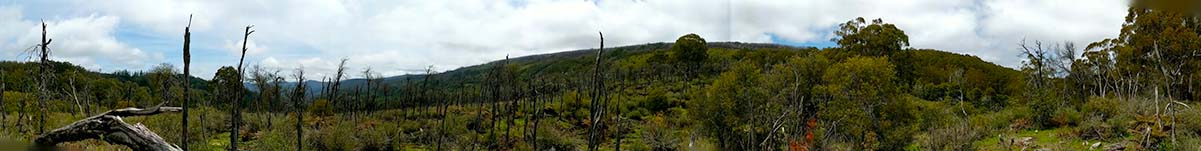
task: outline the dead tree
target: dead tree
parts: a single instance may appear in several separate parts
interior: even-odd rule
[[[621,114],[622,106],[619,104],[617,108],[614,109],[616,113],[615,116],[616,119],[615,126],[616,131],[613,136],[616,138],[615,144],[614,142],[615,151],[621,151],[621,143],[623,131],[623,126],[622,122],[623,118]],[[617,82],[618,88],[617,90],[619,94],[615,96],[615,99],[620,99],[621,95],[625,90],[626,86],[626,82]],[[623,80],[624,76],[627,72],[619,72],[615,78],[619,80]],[[605,103],[608,104],[612,100],[606,100]],[[625,70],[619,70],[620,71],[627,71]]]
[[[182,78],[184,87],[183,90],[184,95],[181,107],[182,107],[182,116],[181,120],[182,124],[181,142],[182,146],[182,150],[187,150],[188,146],[188,125],[187,121],[189,121],[188,116],[188,106],[190,102],[190,70],[190,24],[192,18],[190,14],[188,26],[185,27],[185,31],[183,47],[183,61],[184,65]]]
[[[52,39],[48,39],[46,30],[47,26],[43,20],[42,25],[42,33],[41,42],[38,46],[40,47],[39,74],[41,74],[39,81],[37,85],[40,93],[43,93],[40,95],[38,95],[40,112],[39,113],[39,120],[38,133],[40,134],[44,132],[45,118],[47,112],[47,102],[49,94],[48,86],[48,82],[51,80],[49,72],[50,68],[50,63],[48,59],[49,51],[48,45],[52,42]]]
[[[305,81],[304,72],[303,68],[298,67],[295,71],[293,76],[297,82],[296,87],[293,89],[291,98],[293,103],[293,109],[296,115],[296,121],[295,125],[296,131],[296,143],[297,151],[301,151],[303,143],[302,136],[303,129],[302,125],[303,117],[301,103],[304,99],[305,95]]]
[[[162,107],[163,103],[150,108],[126,108],[109,111],[102,114],[83,119],[75,122],[70,125],[53,130],[48,133],[43,133],[34,140],[34,146],[30,149],[37,150],[57,150],[57,144],[68,142],[82,141],[88,139],[99,139],[109,143],[123,145],[137,151],[183,151],[178,146],[169,143],[140,123],[136,123],[132,125],[125,123],[122,119],[123,117],[138,116],[145,116],[154,115],[167,112],[178,112],[183,109],[179,107]]]
[[[540,101],[542,96],[538,91],[541,85],[538,87],[531,88],[531,93],[534,93],[530,96],[533,100],[533,105],[534,110],[533,119],[533,125],[532,134],[533,140],[532,145],[535,150],[539,150],[538,141],[538,135],[537,135],[540,118],[542,115],[542,106]],[[537,79],[539,84],[541,84],[542,79]]]
[[[588,133],[588,141],[589,151],[596,151],[599,143],[598,133],[597,130],[599,127],[598,123],[604,110],[601,103],[603,98],[604,93],[603,91],[604,87],[602,62],[603,56],[603,33],[599,32],[600,38],[600,47],[597,51],[594,69],[593,82],[593,92],[591,104],[591,109],[592,111]]]
[[[267,111],[269,114],[267,114],[268,119],[267,120],[267,127],[272,127],[273,120],[275,116],[274,114],[270,114],[271,113],[282,110],[277,103],[283,103],[283,89],[282,85],[285,79],[285,77],[281,75],[279,70],[276,70],[269,74],[269,77],[272,78],[270,82],[271,88],[271,93],[269,101],[265,111]]]
[[[330,91],[330,96],[331,94],[329,101],[331,105],[335,105],[334,108],[336,109],[338,103],[342,103],[339,101],[339,89],[341,82],[342,78],[345,74],[345,66],[348,60],[348,58],[342,58],[337,68],[334,79],[330,79],[330,82],[332,82],[332,87],[327,87]]]
[[[491,132],[497,132],[496,124],[499,114],[500,116],[499,103],[503,100],[501,96],[502,95],[501,91],[500,82],[503,81],[499,79],[499,75],[502,75],[505,68],[506,68],[509,57],[507,55],[504,60],[502,60],[500,64],[493,67],[493,71],[488,77],[489,81],[489,92],[492,98],[492,110],[490,120],[491,124],[490,128]],[[494,142],[499,142],[495,133],[490,136]]]
[[[241,109],[243,105],[243,96],[246,90],[238,87],[234,106],[233,113],[233,117],[230,137],[231,145],[230,150],[235,151],[237,150],[237,145],[239,137],[239,129],[241,118]],[[241,53],[241,57],[239,61],[238,68],[238,74],[237,83],[243,81],[242,78],[245,75],[243,67],[243,63],[245,58],[245,54],[247,50],[246,45],[247,44],[249,35],[255,32],[250,29],[254,26],[252,25],[245,27],[243,44]]]
[[[5,121],[7,121],[7,111],[3,110],[4,103],[3,94],[6,89],[6,86],[4,82],[6,80],[1,76],[0,77],[0,129],[7,129],[6,125],[4,125]],[[4,72],[2,68],[0,68],[0,76],[1,74],[2,76]]]
[[[79,94],[76,87],[75,77],[77,77],[79,73],[75,70],[73,70],[69,73],[73,75],[69,76],[64,76],[67,82],[67,84],[63,90],[61,90],[67,94],[64,94],[70,96],[76,107],[76,114],[77,114],[81,116],[86,115],[84,111],[83,105],[80,104]]]

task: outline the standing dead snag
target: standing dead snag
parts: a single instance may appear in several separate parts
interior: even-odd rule
[[[243,105],[243,96],[245,92],[245,88],[237,88],[236,98],[234,104],[233,115],[230,139],[231,143],[231,150],[236,151],[237,149],[237,144],[239,136],[238,134],[239,126],[241,119],[241,109]],[[241,83],[243,81],[242,78],[244,76],[243,63],[245,56],[247,50],[246,45],[248,41],[248,36],[254,32],[254,31],[250,29],[254,26],[252,25],[245,27],[244,37],[241,55],[238,65],[238,71],[237,82]]]
[[[337,68],[334,79],[330,79],[332,86],[328,88],[330,93],[329,100],[330,105],[335,109],[339,108],[336,104],[343,103],[339,101],[339,88],[341,84],[341,80],[344,75],[346,75],[345,71],[345,67],[348,60],[348,58],[342,58]]]
[[[38,133],[44,133],[45,117],[47,112],[47,102],[49,94],[44,93],[49,93],[48,87],[48,83],[51,79],[48,73],[51,68],[48,66],[50,66],[48,58],[49,50],[48,46],[52,40],[47,38],[47,34],[46,30],[47,26],[43,20],[42,25],[42,35],[41,42],[38,46],[40,47],[40,60],[39,73],[43,76],[39,76],[40,79],[37,85],[39,92],[44,94],[39,95],[38,94],[40,110],[39,117]]]
[[[602,62],[603,56],[603,33],[599,32],[600,38],[600,47],[597,52],[596,56],[596,60],[594,68],[593,87],[593,94],[591,104],[592,113],[590,119],[590,123],[588,133],[588,142],[589,150],[593,151],[597,150],[600,138],[597,138],[599,135],[597,131],[599,120],[604,110],[601,103],[603,98],[602,99],[604,85]]]
[[[122,120],[123,117],[138,116],[145,116],[154,115],[167,112],[178,112],[182,110],[180,107],[162,107],[163,103],[153,107],[144,109],[138,108],[126,108],[109,111],[102,114],[83,119],[75,122],[67,126],[53,130],[48,133],[41,134],[34,142],[33,150],[56,150],[56,145],[61,143],[68,142],[80,141],[88,139],[100,139],[107,142],[126,146],[133,150],[140,151],[182,151],[178,146],[168,143],[163,139],[140,123],[131,125],[126,123]]]
[[[183,97],[182,112],[182,116],[181,120],[182,129],[181,138],[182,150],[187,150],[188,146],[188,106],[190,102],[190,69],[190,24],[192,18],[190,14],[188,26],[185,27],[184,41],[183,46],[183,60],[184,66],[183,70],[184,74],[180,76],[182,77],[184,86],[183,91],[184,95]]]
[[[295,126],[296,130],[296,139],[297,143],[296,146],[298,151],[302,150],[302,141],[303,131],[302,127],[303,117],[302,108],[300,104],[304,99],[305,93],[305,82],[304,71],[302,67],[298,67],[293,75],[297,82],[296,86],[293,90],[291,98],[293,102],[293,109],[296,115],[296,122]]]
[[[2,82],[6,80],[1,76],[0,77],[0,129],[7,129],[6,125],[4,125],[4,124],[7,119],[7,111],[4,111],[2,106],[4,106],[3,92],[5,91],[6,87],[5,83]],[[4,72],[2,68],[0,68],[0,75],[4,75],[3,74]]]

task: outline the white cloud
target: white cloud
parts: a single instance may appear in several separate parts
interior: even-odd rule
[[[257,41],[252,39],[245,43],[245,51],[246,55],[256,55],[260,54],[269,50],[266,46],[259,45]],[[243,53],[243,40],[234,41],[230,41],[226,40],[224,46],[225,49],[230,55],[239,56]]]
[[[54,60],[71,62],[93,70],[106,69],[130,69],[139,70],[148,65],[155,63],[163,58],[161,54],[147,52],[129,45],[114,38],[115,32],[119,27],[120,18],[115,16],[102,16],[93,14],[87,16],[46,21],[47,27],[47,37],[51,40],[50,49],[50,59]],[[10,15],[13,13],[0,13],[7,17],[14,17],[5,20],[13,20],[13,26],[4,26],[1,33],[2,37],[11,39],[3,41],[5,45],[3,49],[17,53],[9,52],[7,57],[13,57],[17,60],[31,59],[32,52],[23,52],[39,44],[42,37],[42,29],[38,22],[20,19],[19,15]],[[0,8],[1,10],[14,8]]]
[[[696,1],[692,0],[614,0],[598,1],[561,0],[498,1],[490,0],[457,0],[453,1],[393,0],[336,1],[316,0],[283,1],[277,0],[198,0],[166,1],[154,0],[86,1],[61,0],[77,4],[57,13],[83,23],[111,26],[87,26],[110,28],[88,37],[99,40],[88,47],[102,47],[111,50],[80,54],[79,61],[116,62],[139,59],[105,60],[109,58],[130,56],[107,56],[102,54],[141,52],[142,63],[155,63],[155,55],[179,53],[174,49],[142,51],[143,45],[132,46],[113,40],[112,28],[135,30],[150,37],[177,41],[188,14],[193,14],[193,47],[221,52],[202,56],[213,62],[237,62],[238,53],[223,53],[239,50],[244,25],[255,25],[257,31],[251,38],[247,60],[286,71],[301,65],[314,75],[332,73],[339,58],[351,58],[350,69],[357,70],[370,67],[388,76],[419,71],[430,65],[445,70],[501,59],[506,55],[516,56],[597,47],[597,31],[605,32],[607,46],[615,46],[670,41],[683,34],[696,33],[712,41],[771,42],[770,35],[796,42],[824,42],[829,40],[836,25],[856,17],[877,18],[896,24],[908,33],[913,47],[938,49],[974,55],[1005,66],[1016,67],[1020,60],[1016,55],[1016,44],[1022,39],[1050,41],[1071,41],[1080,44],[1115,36],[1125,14],[1126,0],[1071,0],[1051,1],[1029,0],[977,0],[955,1],[929,0],[731,0]],[[10,23],[23,31],[31,28],[27,20],[0,18],[0,41],[9,38]],[[208,63],[195,69],[209,77],[222,64]],[[21,11],[13,12],[0,5],[0,16],[21,16]],[[164,48],[178,48],[177,43],[164,43]],[[22,6],[36,8],[55,6]]]

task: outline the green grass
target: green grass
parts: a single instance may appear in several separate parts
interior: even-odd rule
[[[1019,139],[1028,137],[1033,138],[1033,146],[1040,148],[1048,148],[1054,150],[1088,150],[1092,142],[1086,146],[1084,143],[1086,141],[1077,138],[1065,137],[1062,135],[1071,130],[1070,126],[1046,130],[1026,130],[1014,132],[1006,132],[999,134],[995,134],[989,137],[973,142],[977,150],[1005,150],[1007,147],[1000,143],[1001,137],[1005,137],[1007,139]],[[1013,150],[1018,150],[1017,146],[1014,146]]]

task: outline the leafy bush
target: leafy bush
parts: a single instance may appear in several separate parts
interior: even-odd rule
[[[1079,112],[1072,108],[1068,107],[1062,107],[1057,109],[1051,117],[1049,121],[1055,126],[1066,126],[1075,125],[1082,117]]]
[[[323,99],[319,99],[315,101],[310,106],[308,110],[309,113],[320,116],[328,116],[333,115],[334,111],[333,112],[333,108],[328,100]]]
[[[1122,108],[1120,102],[1114,99],[1101,97],[1089,97],[1086,101],[1081,110],[1081,111],[1090,116],[1100,116],[1103,118],[1109,118],[1114,116],[1118,114]]]

